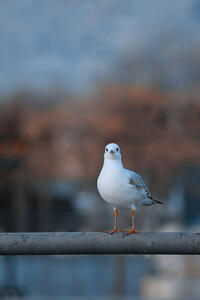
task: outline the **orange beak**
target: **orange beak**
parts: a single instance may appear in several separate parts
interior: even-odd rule
[[[112,154],[116,153],[112,150],[109,152]]]

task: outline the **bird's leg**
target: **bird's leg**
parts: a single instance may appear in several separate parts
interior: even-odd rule
[[[118,232],[119,232],[117,228],[117,222],[118,212],[116,208],[114,210],[115,221],[114,224],[114,229],[110,231],[106,230],[103,232],[112,234]]]
[[[127,235],[130,234],[134,234],[138,233],[135,228],[134,224],[135,214],[133,208],[131,212],[132,212],[132,229],[128,231],[126,231]]]

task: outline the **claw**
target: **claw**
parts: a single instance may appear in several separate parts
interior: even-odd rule
[[[113,234],[121,231],[117,230],[117,228],[114,228],[114,229],[110,231],[108,230],[104,230],[104,233],[108,233],[112,235]]]
[[[134,228],[130,229],[132,230],[124,231],[124,233],[125,231],[127,235],[132,234],[137,234],[139,232]]]

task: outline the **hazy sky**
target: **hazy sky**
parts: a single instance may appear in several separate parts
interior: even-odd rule
[[[200,41],[199,27],[200,23],[200,1],[194,0],[142,0],[138,1],[130,0],[105,0],[101,1],[93,0],[42,0],[38,1],[28,0],[1,0],[0,5],[0,91],[12,91],[24,87],[41,88],[46,89],[60,86],[73,91],[87,91],[109,76],[116,70],[120,73],[120,66],[126,59],[136,61],[144,56],[144,61],[148,60],[148,72],[147,77],[152,75],[154,62],[165,62],[167,68],[180,53],[188,53],[192,50],[199,49]],[[186,71],[181,60],[178,65],[178,79],[182,73],[184,81]],[[138,76],[144,77],[146,71],[137,67]],[[123,82],[123,69],[121,77]]]

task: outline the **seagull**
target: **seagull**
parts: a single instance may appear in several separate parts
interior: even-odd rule
[[[120,149],[119,145],[114,143],[110,143],[105,147],[104,158],[104,163],[101,171],[98,178],[97,183],[97,188],[100,194],[103,199],[114,207],[114,217],[115,215],[114,229],[110,231],[104,231],[111,234],[118,232],[117,221],[118,213],[118,209],[129,210],[130,208],[132,215],[132,226],[131,230],[125,231],[128,234],[133,234],[137,233],[134,224],[135,214],[135,210],[142,205],[146,206],[150,206],[154,204],[163,204],[160,201],[153,199],[146,185],[140,175],[133,171],[124,168],[122,163]]]

